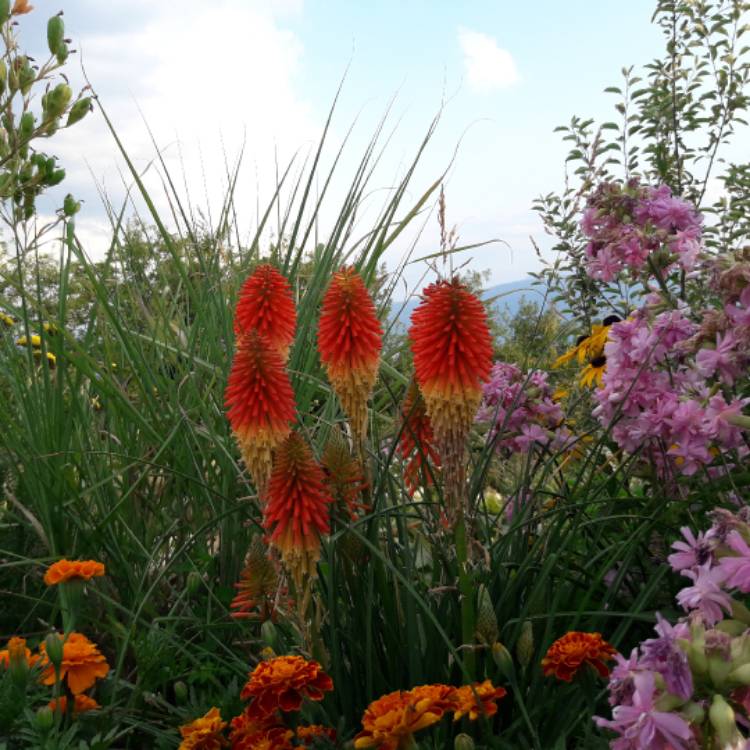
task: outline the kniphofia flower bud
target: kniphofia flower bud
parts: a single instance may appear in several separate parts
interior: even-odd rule
[[[367,415],[367,403],[377,377],[382,341],[382,329],[376,314],[375,306],[361,277],[353,268],[342,268],[333,278],[323,300],[318,333],[318,346],[321,360],[333,387],[349,420],[356,439],[363,440],[366,433]]]
[[[271,542],[280,552],[283,560],[299,591],[304,577],[316,575],[316,566],[320,553],[321,535],[329,533],[329,515],[332,499],[326,486],[323,470],[316,461],[309,446],[300,434],[293,431],[279,448],[275,456],[272,473],[268,487],[268,499],[264,515],[264,525],[269,530]]]
[[[296,311],[290,285],[286,278],[270,264],[264,264],[257,267],[244,283],[240,292],[235,314],[234,329],[238,337],[251,330],[257,330],[281,356],[285,361],[294,338],[296,323]]]
[[[228,381],[225,396],[228,418],[246,464],[260,493],[262,495],[271,473],[273,451],[290,433],[295,414],[294,394],[281,356],[257,330],[251,330],[240,337]]]

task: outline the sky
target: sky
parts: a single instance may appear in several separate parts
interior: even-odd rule
[[[544,232],[530,205],[538,195],[562,188],[566,148],[553,129],[576,115],[612,119],[613,98],[602,89],[619,82],[623,65],[643,65],[662,53],[660,31],[650,23],[654,0],[538,0],[532,4],[506,0],[233,0],[36,0],[34,12],[20,19],[21,44],[43,57],[46,19],[63,7],[67,34],[78,52],[68,67],[72,85],[82,86],[86,75],[138,169],[144,169],[155,157],[146,122],[191,208],[215,222],[226,183],[225,154],[231,162],[244,144],[243,164],[237,189],[238,220],[246,238],[256,226],[258,205],[264,206],[274,193],[275,160],[284,164],[296,153],[303,158],[316,145],[340,81],[346,75],[334,118],[326,157],[328,164],[355,119],[354,130],[338,168],[339,174],[322,213],[320,233],[324,237],[366,143],[391,101],[392,137],[372,184],[372,212],[415,153],[433,117],[443,105],[441,120],[415,176],[405,209],[444,171],[458,151],[445,183],[448,225],[455,225],[462,245],[496,238],[504,241],[466,255],[472,269],[489,271],[491,284],[517,280],[539,267],[529,236],[545,247]],[[100,193],[117,206],[123,201],[129,181],[111,135],[98,111],[70,130],[57,134],[49,149],[59,156],[69,175],[49,205],[59,205],[66,191],[86,200],[77,221],[79,235],[91,255],[100,256],[108,245],[109,227]],[[392,268],[407,245],[416,241],[416,255],[437,251],[438,229],[433,215],[417,240],[413,232],[385,258]],[[147,185],[161,196],[157,170],[147,172]],[[409,268],[408,281],[416,285],[424,269],[418,264]],[[364,234],[369,217],[366,210],[357,227]]]

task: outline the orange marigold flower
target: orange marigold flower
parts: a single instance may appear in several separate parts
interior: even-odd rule
[[[445,713],[455,709],[455,688],[445,685],[427,685],[416,687],[409,691],[396,691],[381,697],[369,705],[362,718],[363,731],[355,736],[354,748],[378,748],[378,750],[397,750],[400,743],[414,733],[440,721]]]
[[[251,330],[257,330],[281,356],[285,361],[294,338],[296,325],[296,311],[291,288],[286,278],[270,264],[264,264],[257,267],[244,283],[240,292],[235,314],[234,325],[235,333],[239,336]]]
[[[278,450],[275,457],[267,495],[268,499],[264,513],[264,525],[271,533],[271,543],[280,550],[284,562],[299,588],[304,575],[314,576],[320,552],[320,536],[329,532],[329,512],[332,499],[326,486],[323,470],[314,458],[311,449],[300,434],[292,432]]]
[[[367,415],[367,404],[377,377],[382,343],[382,329],[371,297],[362,279],[353,267],[346,267],[335,273],[323,300],[318,332],[318,350],[329,379],[351,424],[356,439],[363,439],[366,433]]]
[[[306,746],[312,745],[317,738],[326,738],[335,743],[336,737],[336,731],[332,728],[319,725],[308,725],[304,726],[298,726],[296,730],[296,737],[299,742]]]
[[[582,665],[587,663],[595,669],[601,677],[606,677],[609,673],[609,669],[604,662],[612,659],[617,652],[614,647],[604,640],[598,632],[591,633],[571,631],[556,641],[551,645],[541,663],[545,677],[553,675],[569,683]]]
[[[100,577],[105,575],[105,566],[100,562],[93,560],[79,561],[81,560],[72,561],[65,559],[61,559],[49,567],[45,573],[44,582],[47,586],[53,586],[71,580],[82,580],[87,581],[94,577]]]
[[[250,719],[261,719],[272,716],[279,710],[284,712],[299,711],[304,697],[316,701],[322,700],[324,693],[333,689],[333,682],[318,662],[294,655],[278,657],[259,663],[251,673],[241,693],[242,700],[252,700],[245,712]]]
[[[481,716],[492,717],[497,711],[497,702],[507,694],[505,689],[501,687],[494,687],[489,679],[483,682],[457,688],[455,694],[457,705],[454,711],[454,721],[458,721],[462,717],[468,714],[470,720],[475,720]]]
[[[100,708],[100,706],[96,700],[84,694],[78,694],[74,696],[73,715],[76,716],[82,713]],[[63,695],[58,699],[51,700],[48,705],[53,712],[59,708],[61,713],[65,714],[67,712],[68,704],[67,696]]]
[[[453,282],[443,281],[432,284],[423,292],[423,300],[412,315],[410,333],[417,382],[424,397],[435,432],[440,437],[458,432],[462,437],[473,422],[481,397],[481,385],[489,376],[492,364],[492,342],[485,310],[480,300],[456,278]]]
[[[179,728],[182,739],[178,750],[218,750],[229,745],[223,734],[227,722],[223,721],[218,708],[213,707],[203,716]]]
[[[400,456],[405,461],[404,480],[409,494],[413,496],[423,481],[429,486],[433,483],[428,464],[438,469],[441,464],[439,455],[435,446],[435,440],[432,425],[426,410],[426,405],[415,383],[413,381],[407,391],[401,410],[403,422],[399,439],[398,450]]]
[[[292,749],[291,740],[293,736],[292,731],[280,724],[278,715],[274,714],[266,717],[256,717],[250,716],[247,710],[231,720],[230,740],[232,750],[288,750]]]
[[[94,644],[84,635],[76,632],[72,632],[64,638],[63,649],[63,658],[60,671],[60,677],[61,681],[67,680],[68,687],[74,695],[81,693],[88,689],[95,683],[96,679],[105,677],[110,669],[106,659]],[[43,642],[40,646],[40,654],[41,662],[45,670],[42,679],[43,684],[52,685],[55,681],[55,671],[46,654],[46,646]]]
[[[274,600],[279,591],[279,576],[274,562],[269,558],[267,549],[260,535],[256,535],[252,541],[239,582],[234,585],[238,592],[230,604],[231,616],[236,619],[255,618],[265,620],[272,616],[274,611]]]
[[[270,346],[265,338],[255,330],[245,333],[240,339],[229,376],[225,396],[228,418],[246,464],[260,492],[264,492],[272,468],[272,452],[289,434],[295,415],[294,394],[281,356]]]

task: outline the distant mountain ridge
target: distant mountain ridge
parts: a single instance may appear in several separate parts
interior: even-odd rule
[[[518,311],[520,300],[525,297],[528,301],[537,301],[540,305],[543,301],[542,288],[533,286],[534,278],[528,277],[524,279],[500,284],[485,289],[482,294],[483,299],[492,300],[493,307],[499,312],[503,311],[506,307],[511,315]],[[414,310],[420,302],[419,296],[415,295],[405,303],[401,301],[392,303],[391,318],[396,320],[398,324],[408,327],[411,315]]]

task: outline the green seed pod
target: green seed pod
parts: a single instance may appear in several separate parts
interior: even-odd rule
[[[454,750],[475,750],[475,744],[472,738],[468,734],[462,733],[455,737],[454,744]]]
[[[498,637],[498,624],[493,605],[486,587],[481,585],[478,591],[478,605],[477,610],[476,633],[478,640],[483,643],[488,645],[494,643]]]
[[[92,107],[91,98],[85,97],[75,102],[69,113],[66,125],[70,126],[81,120],[91,111]]]
[[[9,20],[11,13],[11,5],[10,0],[0,0],[0,23],[4,23]]]
[[[175,682],[173,687],[176,701],[179,705],[184,705],[188,698],[188,690],[186,684],[182,681]]]
[[[507,648],[501,642],[495,642],[492,646],[491,652],[494,661],[505,677],[512,675],[514,670],[512,657]]]
[[[46,102],[48,117],[53,118],[58,117],[64,113],[72,97],[72,90],[67,84],[58,84],[47,96]]]
[[[47,185],[52,186],[56,185],[60,183],[65,179],[66,173],[64,169],[60,169],[54,171],[51,176],[47,178]]]
[[[14,190],[14,179],[13,175],[9,173],[4,174],[0,175],[0,197],[5,198],[10,197]]]
[[[36,726],[39,731],[45,734],[52,729],[54,722],[54,716],[52,711],[47,705],[37,710],[35,721]]]
[[[52,665],[57,669],[61,666],[63,658],[63,641],[57,633],[49,633],[45,640],[45,651]]]
[[[8,72],[7,66],[3,60],[0,60],[0,92],[1,94],[4,90],[7,82]]]
[[[524,667],[527,667],[533,658],[534,648],[534,642],[533,627],[531,621],[525,620],[522,625],[521,633],[516,644],[516,655],[520,664]]]
[[[65,197],[63,205],[63,212],[66,217],[71,217],[75,215],[79,211],[81,207],[81,203],[75,200],[73,196],[69,192]]]
[[[732,708],[720,694],[714,694],[709,712],[709,720],[711,725],[715,731],[719,747],[729,747],[738,735],[735,714]]]
[[[20,119],[19,128],[19,133],[21,140],[25,142],[29,141],[34,130],[35,126],[35,115],[31,112],[25,112]]]
[[[56,55],[59,64],[64,64],[67,59],[69,55],[69,50],[66,42],[62,41],[58,46]]]
[[[36,78],[36,72],[32,67],[28,59],[29,58],[24,58],[24,63],[19,73],[19,86],[21,91],[24,95],[28,94]]]
[[[49,49],[52,55],[57,55],[60,45],[64,43],[64,23],[62,18],[60,15],[56,15],[49,19],[47,29],[47,39]]]

